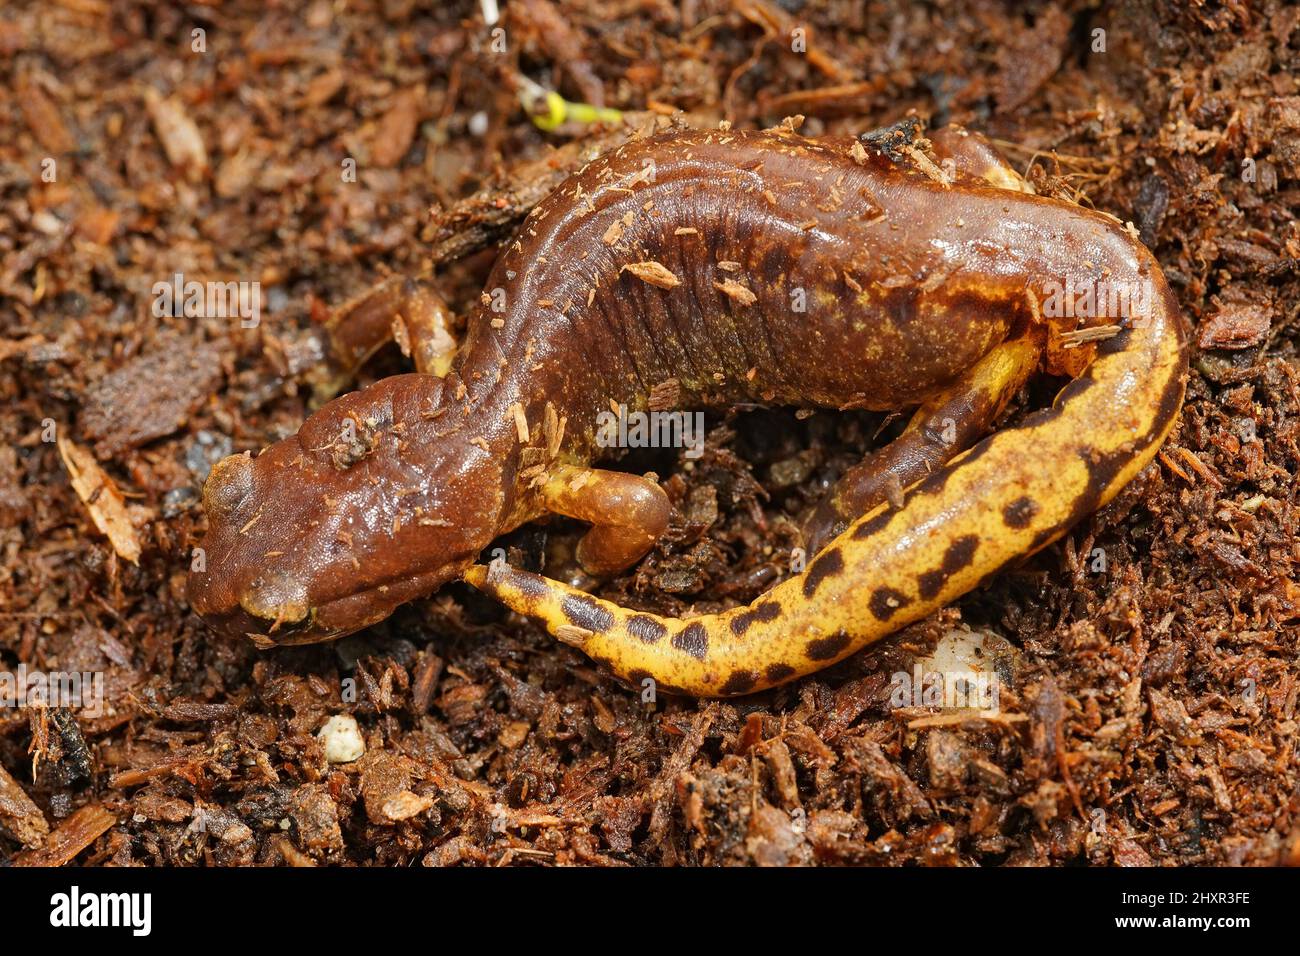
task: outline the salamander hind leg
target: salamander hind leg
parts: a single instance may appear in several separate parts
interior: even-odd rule
[[[887,500],[901,498],[902,492],[923,479],[973,443],[989,429],[1038,364],[1040,349],[1037,339],[1027,334],[1010,339],[998,346],[943,391],[918,407],[903,433],[844,474],[811,514],[804,525],[804,543],[809,555],[815,554],[853,521]]]
[[[579,542],[576,557],[585,570],[594,576],[605,576],[625,570],[644,555],[667,528],[672,507],[664,491],[653,480],[633,474],[572,466],[562,466],[551,472],[542,488],[543,504],[548,511],[591,523],[592,527]]]
[[[955,125],[949,125],[928,133],[933,154],[942,167],[946,161],[950,161],[956,170],[978,179],[982,179],[995,186],[1017,192],[1034,193],[1034,189],[1011,164],[1006,161],[983,135]]]
[[[457,349],[457,342],[451,331],[453,323],[451,311],[437,290],[428,282],[393,276],[335,310],[323,326],[328,364],[312,383],[317,399],[323,401],[336,394],[350,383],[361,366],[383,345],[395,340],[405,355],[412,358],[418,372],[441,376],[446,374]]]

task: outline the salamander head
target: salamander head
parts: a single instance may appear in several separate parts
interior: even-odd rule
[[[427,595],[462,572],[496,534],[503,498],[502,464],[474,439],[474,414],[454,402],[442,408],[442,379],[408,374],[391,378],[331,402],[309,418],[297,435],[274,444],[259,455],[235,455],[217,462],[203,490],[209,529],[193,562],[187,590],[192,607],[211,625],[227,633],[245,634],[261,646],[318,642],[339,637],[384,619],[401,603]]]

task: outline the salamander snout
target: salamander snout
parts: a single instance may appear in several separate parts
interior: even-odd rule
[[[319,509],[309,497],[292,494],[299,469],[290,464],[301,456],[294,438],[271,447],[256,457],[247,452],[222,459],[213,468],[203,488],[203,503],[208,519],[208,531],[192,561],[187,591],[192,608],[213,626],[226,632],[278,639],[311,626],[312,599],[307,582],[310,572],[320,561],[302,560],[295,549],[308,544],[308,555],[321,553],[322,543],[312,524],[320,525]],[[289,494],[273,494],[277,488]]]
[[[400,604],[424,596],[461,574],[496,535],[502,509],[503,479],[499,458],[485,449],[478,420],[458,402],[442,410],[440,380],[418,375],[394,377],[335,400],[314,413],[295,436],[275,443],[257,455],[233,455],[216,464],[203,490],[208,529],[192,564],[187,590],[192,608],[213,627],[227,634],[247,636],[261,647],[332,640],[385,619]]]

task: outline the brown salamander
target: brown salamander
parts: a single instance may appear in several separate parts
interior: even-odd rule
[[[934,133],[927,153],[906,137],[814,140],[789,131],[676,131],[625,144],[586,166],[535,207],[498,259],[459,353],[426,360],[427,372],[395,376],[334,400],[309,417],[295,437],[219,462],[206,484],[206,569],[189,577],[191,604],[209,623],[267,646],[330,640],[381,620],[399,606],[461,576],[633,683],[650,677],[664,690],[708,697],[748,693],[816,671],[952,601],[1004,567],[1052,542],[1111,498],[1151,460],[1181,408],[1188,362],[1186,324],[1153,256],[1111,216],[1036,195],[978,136],[952,127]],[[671,508],[660,487],[644,477],[590,467],[601,454],[598,416],[612,407],[644,413],[667,384],[681,409],[743,402],[879,410],[917,407],[904,434],[841,479],[808,525],[814,560],[748,606],[681,620],[628,610],[537,574],[475,561],[496,536],[549,512],[591,522],[577,557],[594,574],[619,571],[643,556],[666,526]],[[1037,369],[1073,376],[1050,407],[980,439],[1027,377]],[[435,296],[409,290],[392,308],[419,334],[412,316],[441,314]]]

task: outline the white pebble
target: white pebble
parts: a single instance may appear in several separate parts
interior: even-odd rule
[[[359,726],[354,718],[348,714],[341,714],[330,717],[318,732],[317,737],[323,745],[326,761],[332,764],[352,762],[360,758],[366,750]]]

